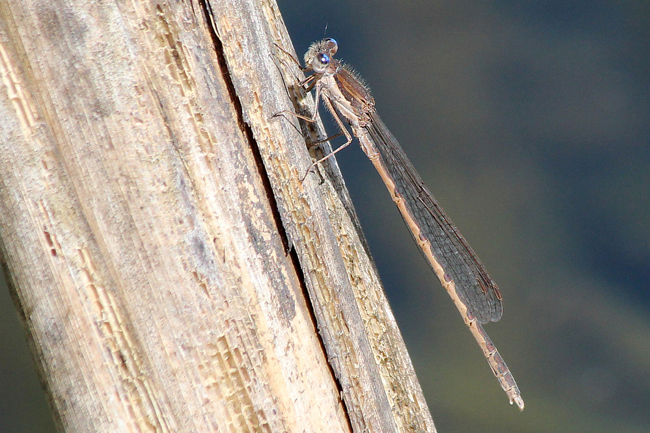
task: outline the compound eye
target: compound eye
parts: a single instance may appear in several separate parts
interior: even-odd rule
[[[323,53],[318,53],[314,58],[312,62],[312,69],[317,73],[323,73],[327,68],[330,62],[330,57],[327,55]]]
[[[324,40],[327,48],[331,55],[333,55],[337,52],[338,48],[338,44],[336,40],[332,38],[327,38]]]

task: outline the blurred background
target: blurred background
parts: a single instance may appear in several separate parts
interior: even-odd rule
[[[650,432],[650,141],[650,3],[641,1],[403,1],[277,1],[300,57],[312,41],[331,36],[339,42],[338,56],[354,66],[372,89],[379,114],[403,146],[431,190],[480,257],[503,292],[505,311],[501,322],[485,326],[515,376],[527,406],[523,414],[512,408],[451,301],[419,254],[381,180],[357,145],[338,154],[339,162],[439,432]],[[49,414],[7,290],[0,288],[0,432],[53,432]]]

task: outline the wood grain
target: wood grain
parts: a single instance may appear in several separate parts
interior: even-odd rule
[[[268,1],[123,3],[30,2],[11,0],[0,3],[0,145],[0,231],[2,260],[56,419],[61,431],[435,431],[426,404],[336,167],[330,164],[303,182],[299,181],[311,161],[296,123],[272,115],[294,107],[286,89],[295,74],[278,58],[276,45],[291,46],[276,4]]]

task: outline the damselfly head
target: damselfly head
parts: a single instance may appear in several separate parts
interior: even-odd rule
[[[325,72],[330,64],[333,56],[338,51],[338,43],[332,38],[326,38],[311,45],[304,57],[305,65],[308,70],[312,70],[316,73],[321,74]]]

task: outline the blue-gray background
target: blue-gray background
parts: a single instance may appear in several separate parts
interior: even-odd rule
[[[462,320],[418,252],[377,174],[357,146],[350,146],[338,158],[439,432],[650,432],[650,159],[650,2],[640,1],[398,1],[279,1],[280,8],[300,56],[311,42],[326,36],[338,39],[339,56],[355,67],[372,88],[380,115],[410,156],[429,187],[475,249],[503,291],[505,311],[502,321],[486,327],[517,379],[526,403],[523,414],[509,405]],[[20,330],[9,336],[7,329],[18,326],[8,298],[0,300],[0,432],[50,431],[52,427]]]

